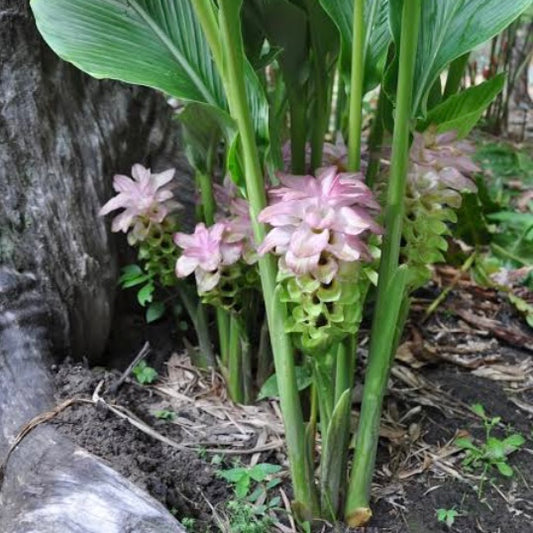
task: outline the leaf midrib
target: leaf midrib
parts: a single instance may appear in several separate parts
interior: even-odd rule
[[[162,30],[154,19],[138,4],[137,0],[128,0],[130,5],[144,21],[145,21],[156,36],[168,50],[184,70],[198,88],[208,104],[218,107],[218,102],[209,89],[188,62],[180,51]]]

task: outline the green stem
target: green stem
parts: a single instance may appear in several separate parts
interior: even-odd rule
[[[290,133],[291,141],[291,170],[293,174],[302,175],[306,173],[306,142],[307,138],[306,121],[306,100],[301,93],[299,94],[292,90],[289,90]]]
[[[224,368],[228,368],[229,362],[229,355],[230,351],[229,346],[229,332],[230,324],[229,316],[228,312],[218,306],[216,309],[216,317],[218,334],[219,344],[219,349],[221,360],[222,365]]]
[[[338,79],[337,88],[335,107],[335,132],[343,130],[344,126],[344,122],[346,102],[346,93],[344,81],[341,73],[339,68],[337,70],[337,75]]]
[[[346,389],[351,389],[353,385],[356,355],[356,340],[355,335],[351,335],[339,344],[336,359],[335,393],[334,404],[337,404],[341,396]]]
[[[364,0],[354,0],[352,55],[350,91],[349,128],[348,171],[358,171],[360,167],[362,117],[363,86],[364,78],[364,51],[365,39],[364,16]]]
[[[228,370],[228,390],[233,401],[237,403],[243,403],[244,399],[242,368],[241,330],[237,318],[231,315],[229,322],[230,323],[229,336],[229,347]]]
[[[274,357],[282,410],[284,418],[287,445],[295,498],[305,513],[311,513],[313,509],[313,489],[312,482],[306,463],[305,430],[297,386],[292,346],[289,337],[285,332],[286,312],[285,306],[280,300],[276,285],[276,268],[272,257],[266,256],[259,259],[258,263]],[[240,9],[241,3],[234,0],[219,0],[219,25],[226,72],[225,83],[232,114],[238,125],[244,157],[246,189],[250,205],[250,214],[256,242],[262,242],[266,233],[264,225],[257,220],[258,214],[266,206],[263,173],[256,144],[250,111],[247,100],[244,73],[245,58],[240,23]]]
[[[193,324],[198,340],[199,347],[198,366],[206,368],[215,366],[215,357],[212,349],[207,316],[206,308],[199,300],[197,295],[192,293],[184,284],[179,283],[177,287],[177,291],[181,300]]]
[[[355,456],[345,510],[346,520],[350,526],[360,526],[370,518],[369,498],[378,440],[382,402],[392,360],[391,353],[394,340],[398,336],[396,331],[398,316],[404,299],[405,269],[398,268],[404,208],[404,199],[408,162],[409,140],[414,71],[420,18],[420,0],[405,0],[403,5],[397,95],[396,121],[394,126],[390,179],[388,189],[385,222],[385,235],[379,272],[376,307],[371,334],[371,339],[359,428],[357,435]]]
[[[385,109],[386,97],[384,90],[380,89],[377,105],[368,140],[369,150],[369,162],[365,179],[366,183],[370,189],[373,187],[377,175],[380,167],[381,152],[383,140],[384,132],[383,114]]]
[[[458,92],[460,88],[463,76],[470,54],[470,52],[456,58],[450,65],[448,71],[445,88],[443,95],[443,100]]]

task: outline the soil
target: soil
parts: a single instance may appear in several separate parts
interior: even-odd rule
[[[407,336],[409,340],[391,376],[391,390],[385,400],[384,422],[394,428],[405,428],[399,437],[387,437],[380,440],[374,491],[374,518],[366,532],[413,533],[433,533],[446,531],[492,533],[524,533],[533,530],[533,487],[532,412],[518,406],[512,398],[531,406],[533,402],[532,377],[524,378],[531,356],[530,352],[494,339],[489,332],[474,328],[453,316],[453,306],[460,308],[464,301],[453,292],[446,306],[423,326],[415,305]],[[78,444],[107,461],[123,475],[146,490],[171,510],[178,519],[195,518],[197,532],[217,531],[212,510],[223,509],[226,502],[234,497],[232,488],[217,476],[209,454],[173,448],[147,435],[106,410],[100,410],[91,405],[78,404],[65,410],[52,422]],[[479,471],[468,472],[461,465],[461,455],[456,451],[442,457],[442,469],[426,460],[447,449],[459,432],[471,434],[480,443],[485,438],[481,419],[468,411],[468,405],[481,403],[489,416],[500,416],[503,422],[494,429],[494,436],[505,437],[510,431],[521,433],[527,440],[523,448],[509,456],[509,463],[516,473],[509,479],[492,469],[479,495]],[[154,405],[161,406],[161,398],[148,386],[142,386],[128,378],[113,399],[115,403],[128,409],[158,431],[178,442],[187,440],[183,427],[154,417]],[[104,391],[121,373],[99,367],[93,369],[67,361],[55,368],[58,391],[58,401],[75,396],[91,397],[99,382],[104,379]],[[500,313],[491,317],[514,325],[522,320],[503,302],[498,301]],[[458,514],[451,529],[437,521],[436,509],[457,509]],[[268,452],[261,455],[261,462],[273,462],[279,455]],[[456,347],[455,361],[441,357],[437,354],[453,351],[450,347]],[[517,370],[515,380],[505,376],[505,369]],[[183,409],[177,416],[191,418],[192,414]],[[419,380],[417,387],[410,383],[412,379]],[[519,326],[526,337],[531,333]],[[328,527],[328,531],[345,531]]]

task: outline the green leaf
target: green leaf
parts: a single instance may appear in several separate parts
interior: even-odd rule
[[[471,450],[477,450],[477,447],[473,444],[471,439],[469,438],[459,438],[455,439],[454,444],[458,447],[462,449]]]
[[[176,417],[176,413],[172,411],[168,410],[158,410],[154,412],[154,416],[159,419],[166,420],[172,420]]]
[[[510,2],[499,0],[448,0],[444,1],[421,1],[422,11],[414,79],[413,114],[417,116],[426,114],[426,104],[430,89],[437,78],[450,62],[481,44],[499,33],[521,14],[531,4],[531,0],[514,0]],[[404,0],[389,0],[391,28],[395,42],[399,44],[401,14]],[[388,95],[392,93],[389,86]]]
[[[511,477],[515,474],[514,473],[512,469],[507,463],[503,462],[497,462],[495,464],[499,471],[502,475],[507,477]]]
[[[250,478],[247,474],[246,476],[242,476],[235,484],[235,493],[237,497],[242,499],[246,497],[249,491],[251,480]]]
[[[505,455],[508,455],[513,452],[520,448],[525,442],[525,438],[520,434],[512,434],[503,440],[504,449],[505,451]]]
[[[321,462],[321,504],[323,509],[332,513],[334,519],[340,502],[340,493],[345,476],[346,460],[346,456],[348,448],[350,425],[351,391],[352,390],[348,389],[343,392],[333,410],[326,434],[323,437],[324,444]]]
[[[246,39],[247,51],[251,47],[257,49],[261,47],[265,36],[271,45],[280,50],[278,58],[285,78],[290,84],[301,85],[304,80],[308,53],[308,37],[307,16],[304,10],[287,0],[247,0],[243,5],[242,13],[243,19],[243,35]]]
[[[154,285],[151,281],[143,287],[138,291],[137,295],[137,299],[140,305],[144,307],[148,303],[152,301],[154,290]]]
[[[475,414],[484,419],[486,418],[486,414],[483,405],[477,403],[470,405],[471,409]]]
[[[236,124],[227,112],[213,106],[201,103],[189,103],[178,116],[183,127],[182,131],[186,155],[192,167],[205,173],[208,172],[208,163],[207,158],[214,141],[219,142],[223,137],[229,146],[233,142],[237,135],[237,129]]]
[[[422,131],[426,129],[431,125],[437,125],[437,132],[456,131],[459,138],[465,137],[477,123],[483,113],[495,97],[503,88],[505,80],[505,74],[499,74],[493,78],[479,85],[469,88],[450,97],[440,104],[430,110],[425,120],[421,121],[417,126],[418,131]]]
[[[146,310],[145,318],[147,323],[150,323],[155,321],[162,317],[165,312],[165,304],[162,302],[154,302],[149,305]]]
[[[122,268],[122,273],[118,281],[122,288],[129,288],[140,284],[150,279],[150,275],[145,273],[139,265],[133,264]]]
[[[143,360],[134,367],[132,371],[136,378],[139,383],[144,384],[149,384],[153,382],[157,379],[158,375],[157,371],[151,367]]]
[[[387,49],[391,39],[388,16],[388,0],[365,0],[365,25],[366,29],[365,42],[365,69],[364,92],[368,92],[380,82],[386,58]],[[341,72],[345,80],[349,84],[351,67],[351,56],[353,28],[353,0],[320,0],[323,7],[338,28],[341,40]]]
[[[249,469],[249,474],[252,479],[258,482],[264,481],[269,475],[275,474],[281,471],[281,466],[267,463],[260,463]]]
[[[223,108],[226,104],[220,77],[215,69],[207,43],[188,0],[167,0],[163,1],[141,0],[32,0],[31,5],[38,28],[48,45],[63,59],[72,63],[95,78],[110,78],[155,88],[180,99],[204,102]]]
[[[218,476],[232,483],[236,483],[240,481],[244,477],[249,477],[246,468],[242,467],[238,467],[222,471],[217,472]]]
[[[266,398],[275,398],[279,397],[279,393],[276,374],[273,374],[266,380],[261,388],[257,398],[258,401]],[[312,373],[310,367],[303,365],[305,366],[296,366],[295,369],[297,385],[299,391],[305,390],[312,382]]]

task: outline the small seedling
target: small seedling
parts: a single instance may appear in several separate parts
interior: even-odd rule
[[[463,460],[463,466],[469,469],[483,468],[479,490],[479,494],[481,497],[482,485],[486,478],[486,474],[491,467],[496,467],[502,476],[511,477],[515,474],[512,468],[508,463],[508,456],[519,449],[525,442],[524,438],[521,434],[515,433],[510,435],[503,439],[492,436],[492,429],[501,422],[501,417],[488,417],[485,412],[484,407],[480,404],[475,404],[471,406],[472,411],[480,417],[483,421],[485,429],[485,441],[479,445],[475,445],[472,437],[457,438],[454,444],[465,451],[465,456]]]
[[[142,359],[133,369],[133,373],[140,384],[148,384],[153,383],[157,379],[158,375],[157,371],[151,367]]]
[[[191,533],[195,531],[196,520],[193,518],[189,517],[185,517],[181,519],[181,523],[184,528],[189,532]]]
[[[266,533],[271,531],[273,520],[269,512],[279,507],[281,499],[277,496],[267,500],[268,492],[281,483],[281,479],[274,476],[282,470],[280,466],[267,463],[260,463],[252,467],[237,467],[217,472],[218,476],[231,483],[234,487],[236,499],[227,503],[228,518],[230,525],[230,531],[237,533]]]
[[[174,411],[166,410],[158,410],[154,412],[154,416],[159,419],[166,420],[173,420],[176,418],[176,414]]]
[[[252,467],[237,467],[217,472],[218,476],[233,484],[236,496],[240,499],[256,497],[252,501],[257,500],[258,496],[255,496],[257,489],[249,496],[252,482],[253,481],[261,484],[274,474],[278,473],[281,469],[280,465],[275,465],[267,463],[260,463]],[[275,477],[269,480],[265,485],[261,485],[258,488],[263,489],[265,492],[279,484],[281,480]]]
[[[437,520],[438,522],[445,523],[448,528],[452,527],[455,521],[455,518],[459,515],[458,511],[453,508],[449,509],[440,508],[436,510]]]

